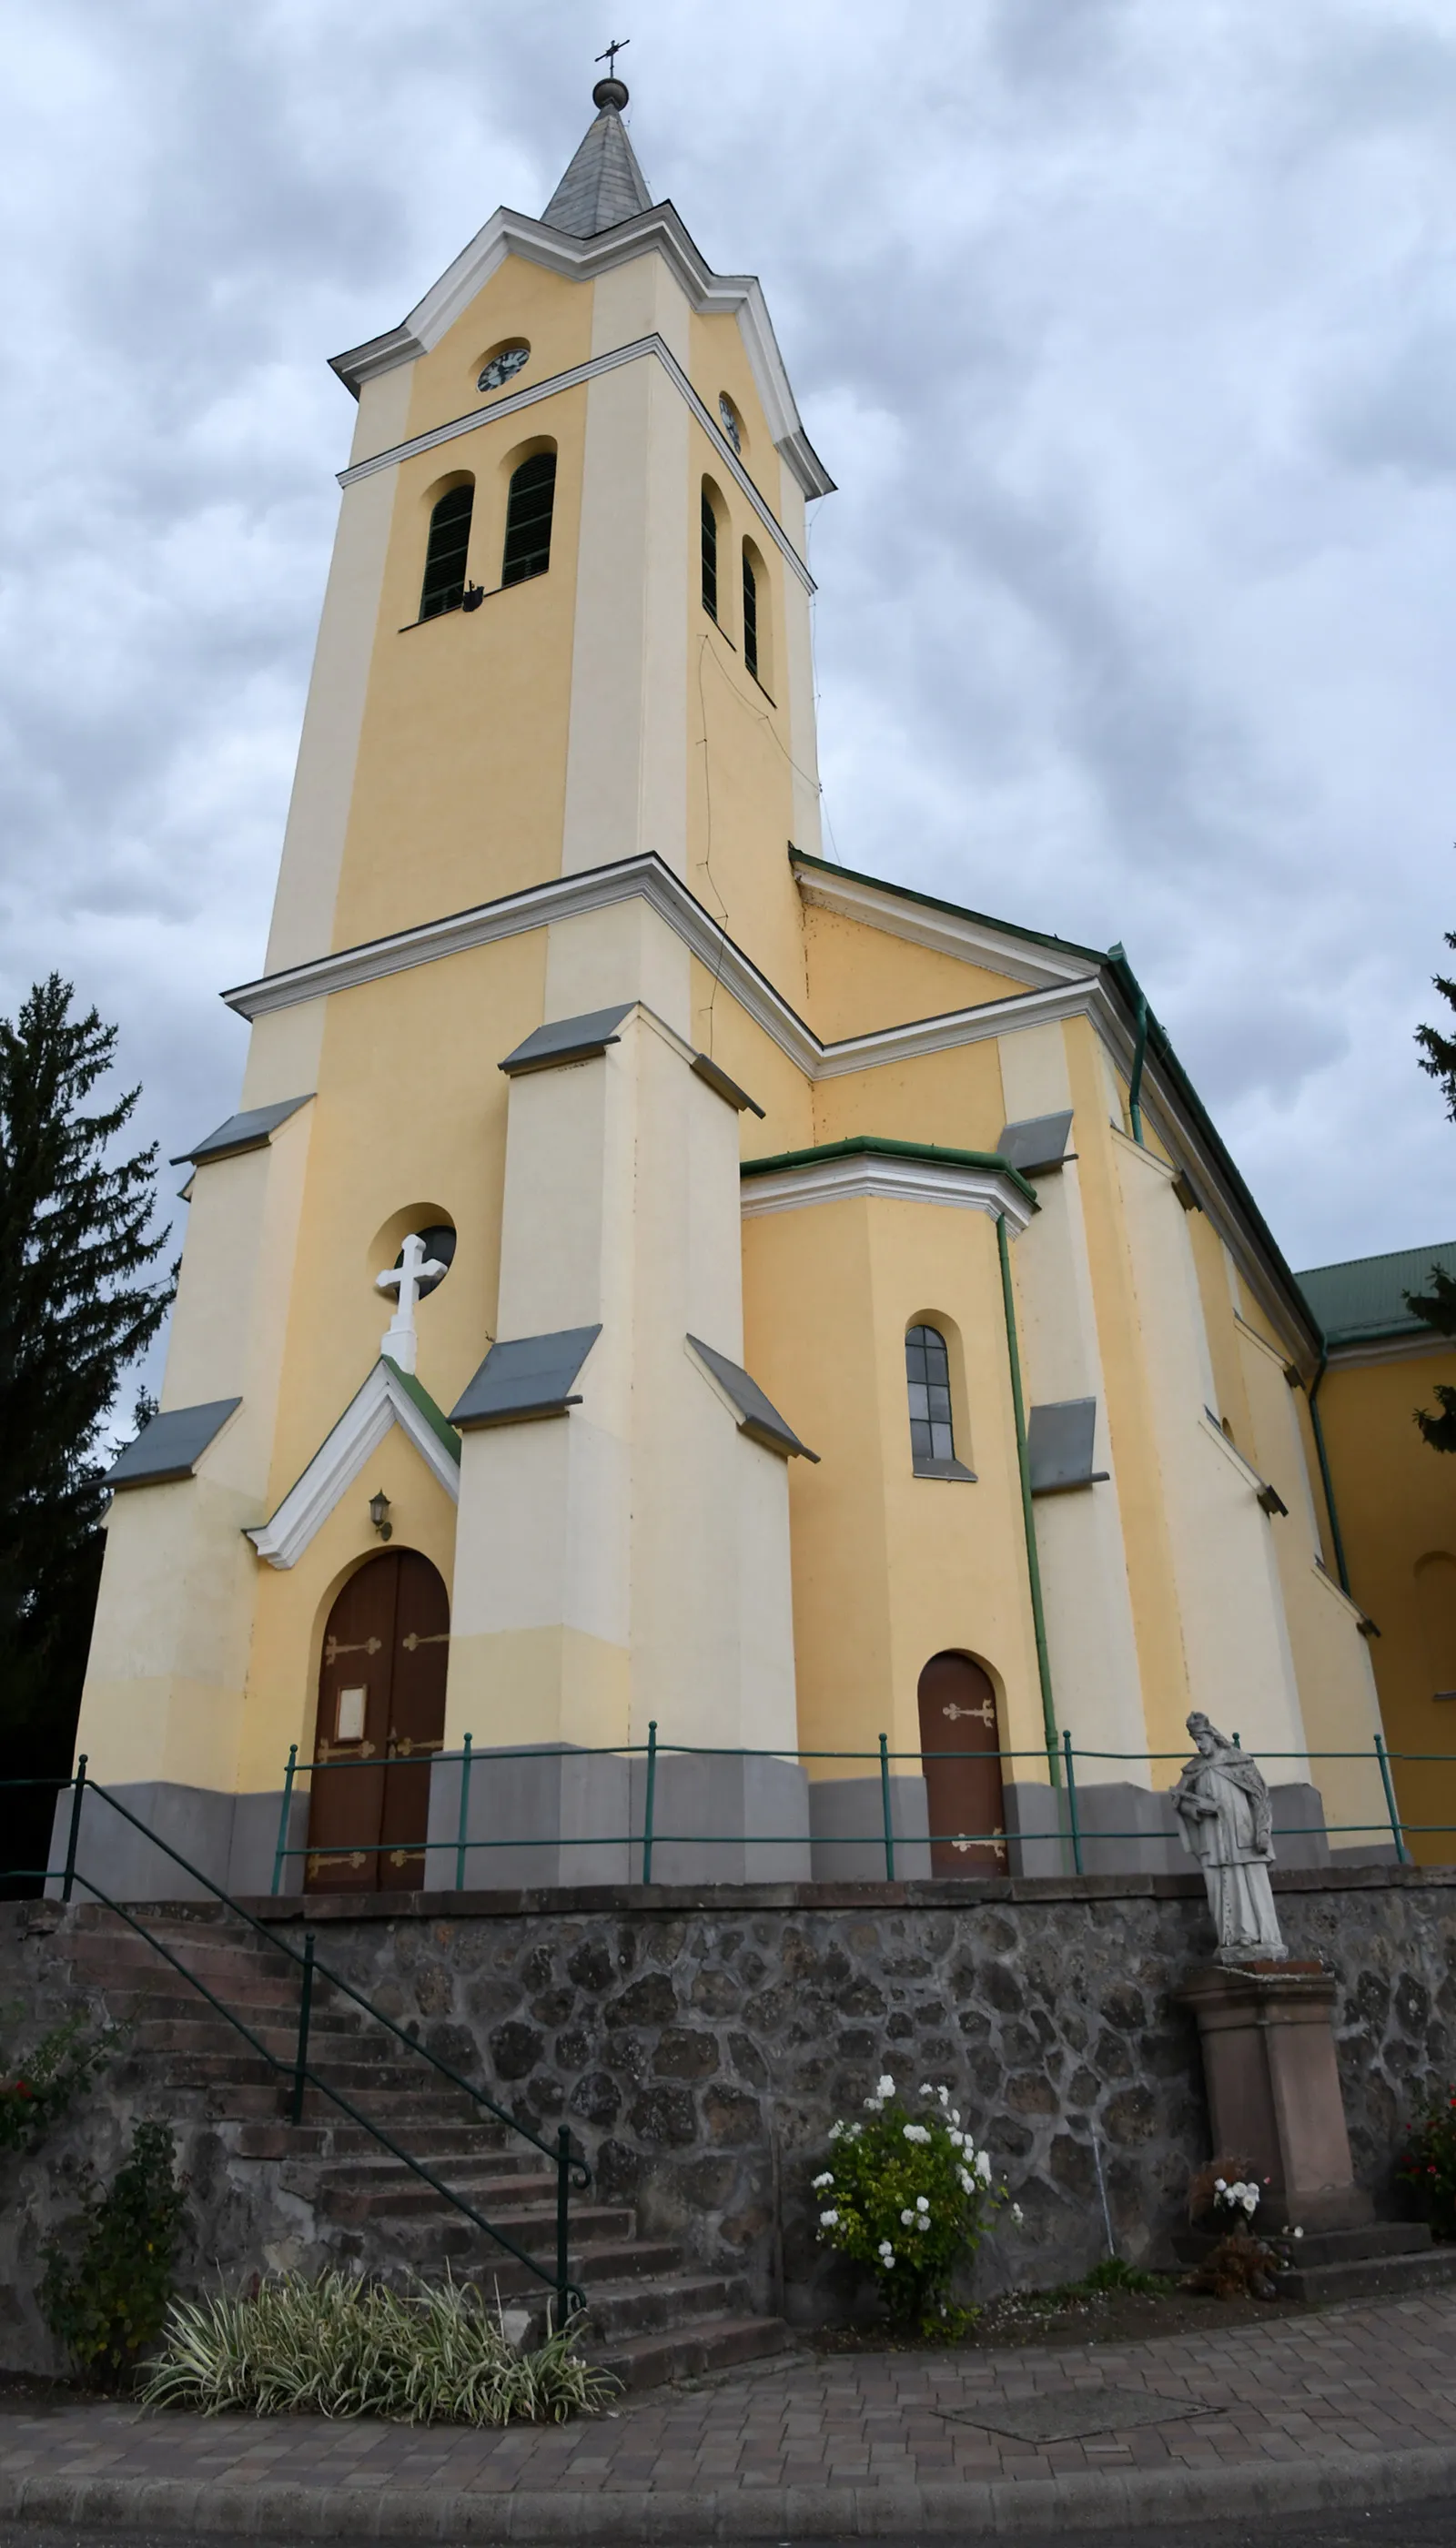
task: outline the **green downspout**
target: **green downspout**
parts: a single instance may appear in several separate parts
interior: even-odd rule
[[[1138,1146],[1145,1146],[1140,1104],[1140,1094],[1148,1037],[1148,1009],[1146,997],[1128,963],[1123,944],[1120,942],[1109,950],[1109,958],[1118,964],[1136,996],[1136,1041],[1129,1086],[1129,1113],[1133,1139]]]
[[[1045,1733],[1051,1786],[1061,1786],[1061,1765],[1052,1689],[1031,1486],[1027,1433],[1007,1229],[1005,1215],[998,1215],[996,1223],[1028,1568]]]
[[[1353,1598],[1338,1518],[1332,1480],[1318,1403],[1319,1392],[1327,1368],[1327,1353],[1321,1345],[1319,1369],[1308,1394],[1312,1422],[1340,1586],[1348,1597]]]
[[[1140,1104],[1140,1092],[1147,1044],[1148,1014],[1146,998],[1139,987],[1137,1006],[1137,1037],[1129,1092],[1129,1111],[1133,1138],[1137,1145],[1145,1146]]]

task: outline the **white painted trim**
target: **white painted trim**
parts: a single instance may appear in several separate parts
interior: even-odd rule
[[[649,854],[552,880],[487,904],[244,984],[223,994],[227,1004],[247,1020],[318,996],[360,985],[394,973],[639,896],[730,990],[751,1017],[809,1077],[815,1076],[822,1047],[809,1029],[659,857]]]
[[[455,1503],[459,1499],[459,1469],[388,1363],[381,1359],[268,1522],[245,1531],[259,1555],[279,1570],[292,1568],[397,1422]]]
[[[864,1152],[795,1164],[744,1180],[740,1199],[743,1219],[861,1198],[931,1204],[982,1211],[995,1218],[1004,1216],[1014,1235],[1019,1235],[1029,1223],[1034,1208],[1010,1180],[994,1171],[887,1153]]]
[[[589,281],[653,249],[663,255],[683,294],[698,314],[736,317],[775,447],[808,499],[827,495],[834,485],[805,435],[757,277],[717,275],[707,266],[672,204],[663,204],[590,240],[577,238],[500,207],[400,325],[332,359],[331,367],[356,397],[363,382],[430,350],[511,252],[574,280]]]
[[[1319,1582],[1345,1611],[1358,1630],[1368,1625],[1366,1613],[1318,1560],[1311,1559],[1311,1571]]]
[[[821,1046],[815,1078],[831,1078],[923,1057],[970,1044],[1087,1012],[1095,975],[1041,991],[1030,991]]]
[[[978,963],[1037,989],[1095,978],[1098,965],[1078,952],[1030,951],[1026,940],[972,916],[930,908],[896,894],[891,888],[796,866],[795,875],[803,901],[939,953]]]
[[[1422,1329],[1414,1334],[1399,1334],[1337,1344],[1328,1348],[1327,1365],[1329,1372],[1388,1363],[1449,1357],[1456,1353],[1456,1339],[1443,1338],[1430,1329]]]
[[[624,365],[655,356],[713,443],[719,463],[734,479],[807,593],[818,590],[808,569],[664,339],[657,332],[612,349],[528,388],[515,392],[363,460],[337,474],[342,490],[365,478],[517,412]]]
[[[660,858],[650,853],[572,875],[239,985],[222,995],[228,1007],[248,1019],[639,896],[732,993],[746,1013],[811,1081],[895,1063],[1078,1015],[1087,1016],[1122,1079],[1131,1077],[1134,1035],[1103,974],[1088,971],[1053,985],[825,1046]],[[1236,1198],[1161,1077],[1157,1057],[1147,1052],[1140,1100],[1144,1119],[1194,1182],[1233,1259],[1279,1332],[1291,1335],[1291,1359],[1303,1353],[1312,1378],[1316,1362],[1309,1335],[1291,1327],[1291,1308],[1245,1231]],[[1170,1180],[1176,1172],[1145,1148],[1138,1155]],[[860,917],[870,927],[884,924],[866,904]]]
[[[1200,1429],[1212,1440],[1234,1467],[1255,1495],[1264,1491],[1268,1483],[1252,1466],[1213,1419],[1210,1411],[1201,1410],[1198,1418]]]

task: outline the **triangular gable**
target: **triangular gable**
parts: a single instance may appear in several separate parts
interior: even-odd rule
[[[260,1556],[280,1570],[293,1567],[396,1423],[400,1426],[453,1502],[459,1502],[460,1439],[442,1411],[415,1379],[383,1355],[269,1521],[245,1531]]]

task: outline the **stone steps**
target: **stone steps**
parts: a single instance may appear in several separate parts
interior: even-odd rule
[[[264,2059],[138,1936],[93,1904],[66,1915],[55,1941],[81,1980],[98,1990],[156,2078],[159,2107],[205,2114],[236,2160],[261,2171],[312,2228],[302,2244],[364,2270],[437,2279],[446,2269],[529,2310],[534,2327],[544,2328],[549,2306],[540,2272],[489,2242],[471,2220],[340,2111],[320,2086],[307,2089],[301,2123],[293,2126],[290,2067],[297,2046],[300,1968],[220,1910],[136,1912],[283,2067]],[[321,1979],[311,2015],[310,2068],[548,2273],[556,2271],[556,2177],[548,2159],[494,2119]],[[569,2271],[588,2296],[588,2350],[633,2389],[779,2352],[793,2341],[782,2321],[754,2316],[746,2277],[694,2266],[676,2240],[642,2235],[633,2207],[573,2193]]]
[[[1289,2243],[1291,2267],[1273,2278],[1278,2297],[1314,2305],[1365,2298],[1389,2298],[1456,2281],[1456,2244],[1436,2246],[1426,2224],[1370,2221],[1347,2229],[1310,2230]],[[1174,2238],[1175,2251],[1186,2264],[1200,2264],[1218,2242],[1218,2232],[1189,2230]],[[1269,2233],[1284,2239],[1288,2232]]]

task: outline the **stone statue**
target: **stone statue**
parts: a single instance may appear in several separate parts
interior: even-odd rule
[[[1279,1931],[1268,1870],[1274,1862],[1269,1791],[1257,1764],[1224,1736],[1200,1710],[1185,1720],[1198,1749],[1170,1792],[1184,1847],[1199,1860],[1218,1936],[1217,1961],[1227,1964],[1287,1957],[1288,1951]]]

